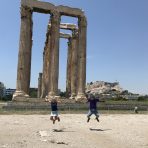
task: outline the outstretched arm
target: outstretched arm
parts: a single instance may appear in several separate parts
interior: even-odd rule
[[[46,96],[45,101],[46,102],[47,102],[51,103],[51,99],[50,101]]]
[[[57,102],[60,103],[61,103],[61,100],[58,99]]]

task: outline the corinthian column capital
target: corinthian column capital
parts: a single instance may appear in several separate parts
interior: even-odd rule
[[[78,22],[79,26],[84,27],[88,26],[87,25],[87,20],[85,16],[81,16],[83,17],[79,17],[79,21]]]
[[[52,23],[59,23],[60,21],[60,13],[55,9],[51,11],[51,17]]]
[[[32,13],[32,9],[28,7],[24,6],[21,6],[20,10],[21,8],[21,13],[20,11],[21,15],[21,18],[29,18],[30,17]]]

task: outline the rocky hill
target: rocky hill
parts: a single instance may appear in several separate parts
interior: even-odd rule
[[[97,82],[93,82],[87,83],[86,88],[86,92],[92,93],[95,94],[111,94],[113,92],[119,93],[119,94],[123,92],[123,90],[120,85],[119,82],[113,82],[113,83],[101,81],[95,81]]]

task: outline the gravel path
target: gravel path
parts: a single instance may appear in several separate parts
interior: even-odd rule
[[[93,115],[89,123],[86,122],[86,115],[82,114],[63,114],[59,117],[61,117],[61,122],[57,122],[53,125],[49,119],[49,115],[0,115],[0,148],[148,148],[148,115],[134,114],[125,114],[101,115],[99,124],[95,119]]]

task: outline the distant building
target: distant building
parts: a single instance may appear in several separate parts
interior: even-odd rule
[[[131,95],[130,93],[129,95],[125,95],[122,97],[128,100],[137,100],[139,98],[139,94],[133,94]]]
[[[10,89],[5,89],[4,94],[4,96],[14,95],[12,94],[14,93],[16,89],[12,89],[8,88]]]

